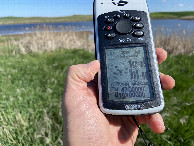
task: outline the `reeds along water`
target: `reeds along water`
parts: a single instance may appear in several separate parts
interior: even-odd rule
[[[47,52],[54,51],[58,49],[86,49],[90,51],[94,50],[94,41],[90,37],[93,33],[89,31],[73,31],[77,29],[78,28],[69,27],[65,28],[61,26],[61,27],[56,29],[56,28],[49,26],[38,27],[34,28],[33,32],[29,34],[17,35],[16,38],[18,39],[13,39],[8,43],[13,46],[17,46],[20,50],[22,54],[24,54],[32,52],[37,52],[41,53],[46,51]]]
[[[184,54],[189,55],[194,54],[194,32],[187,34],[185,30],[182,31],[182,33],[173,33],[169,35],[168,35],[164,33],[164,29],[161,28],[156,31],[155,39],[155,46],[158,47],[164,48],[168,53],[169,54],[173,56],[181,54]]]
[[[21,53],[25,54],[31,52],[42,52],[47,51],[45,52],[53,51],[59,49],[85,49],[92,52],[94,51],[94,41],[92,36],[92,32],[88,31],[73,31],[77,29],[78,28],[73,28],[71,27],[67,28],[61,27],[56,29],[56,28],[51,27],[47,26],[42,26],[44,27],[40,27],[34,28],[34,32],[30,34],[19,35],[18,34],[17,39],[13,39],[8,43],[13,46],[17,46],[20,50]],[[194,31],[189,37],[184,30],[182,34],[174,33],[170,35],[166,35],[162,29],[158,29],[155,36],[155,45],[156,47],[160,47],[166,49],[169,54],[172,55],[185,54],[190,55],[194,53]]]

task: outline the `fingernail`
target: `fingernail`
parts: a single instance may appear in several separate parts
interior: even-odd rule
[[[89,66],[96,66],[99,62],[96,60],[95,60],[91,62],[85,65]]]

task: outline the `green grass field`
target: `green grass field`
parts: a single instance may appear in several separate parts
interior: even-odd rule
[[[66,50],[64,51],[59,51],[52,53],[46,53],[41,55],[37,54],[26,55],[12,56],[0,56],[0,145],[44,145],[48,144],[53,145],[61,145],[62,143],[61,137],[62,131],[61,101],[65,84],[65,78],[67,69],[70,65],[75,64],[82,63],[86,63],[94,59],[94,54],[89,53],[83,50],[78,50],[70,51]]]
[[[176,81],[176,85],[174,89],[170,91],[164,91],[165,103],[166,105],[164,110],[162,113],[165,122],[166,130],[164,134],[159,135],[151,133],[146,127],[146,134],[148,131],[150,137],[155,141],[156,145],[167,146],[167,145],[188,146],[193,146],[194,142],[194,136],[193,132],[194,128],[194,77],[194,55],[188,56],[178,55],[180,56],[168,57],[168,58],[164,63],[160,65],[160,71],[166,74],[168,74],[172,76]]]
[[[0,145],[49,145],[62,145],[62,127],[61,100],[65,84],[65,78],[68,67],[73,64],[86,63],[94,59],[94,54],[84,50],[59,50],[51,53],[19,55],[12,55],[8,52],[4,55],[0,54]],[[160,67],[161,72],[172,75],[176,80],[176,86],[173,90],[164,92],[166,104],[165,110],[162,113],[166,126],[166,130],[164,134],[159,135],[152,133],[145,125],[143,128],[156,145],[181,145],[192,146],[194,143],[194,137],[193,133],[194,127],[194,115],[193,117],[194,108],[193,104],[194,90],[194,55],[188,56],[178,55],[180,56],[169,57]],[[141,139],[139,139],[137,145],[143,145]]]
[[[91,15],[72,15],[74,16],[58,17],[0,17],[0,25],[9,24],[17,24],[34,23],[42,23],[59,22],[72,22],[87,21],[91,21],[93,20],[93,16]],[[151,18],[154,19],[185,19],[194,20],[194,11],[188,11],[184,12],[163,12],[151,13]]]

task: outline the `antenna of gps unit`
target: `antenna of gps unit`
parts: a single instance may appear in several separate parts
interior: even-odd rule
[[[147,137],[139,125],[134,115],[132,118],[136,125],[139,129],[141,135],[146,146],[155,146],[153,142]],[[146,142],[146,138],[149,142],[149,143]]]

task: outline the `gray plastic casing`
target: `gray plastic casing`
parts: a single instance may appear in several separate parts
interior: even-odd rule
[[[114,5],[112,2],[112,0],[95,0],[94,3],[94,14],[95,28],[95,32],[96,52],[97,60],[102,60],[100,59],[99,44],[98,25],[97,20],[99,16],[106,13],[115,11],[128,10],[133,10],[142,11],[147,13],[151,41],[152,47],[152,51],[151,49],[152,55],[152,68],[154,68],[155,72],[154,71],[155,78],[154,76],[156,84],[160,84],[160,82],[158,64],[155,48],[153,38],[150,19],[147,3],[147,1],[145,0],[128,0],[128,2],[126,5],[122,6]],[[98,78],[99,98],[99,105],[102,112],[106,114],[117,115],[145,115],[157,113],[163,110],[164,106],[164,99],[162,90],[160,87],[158,90],[159,93],[161,98],[161,102],[160,106],[155,107],[147,109],[139,110],[128,110],[126,105],[126,110],[115,110],[107,109],[103,107],[102,89],[101,80],[101,69],[98,73]]]

